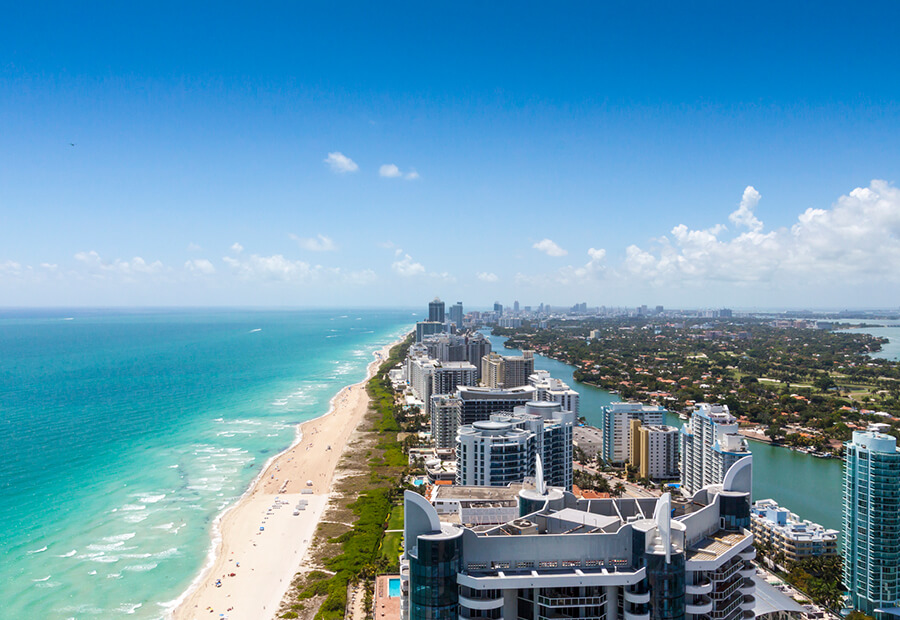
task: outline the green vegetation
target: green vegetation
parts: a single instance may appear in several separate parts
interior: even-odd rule
[[[841,558],[837,556],[819,556],[798,561],[792,564],[791,569],[785,580],[801,591],[809,595],[813,602],[830,608],[836,608],[841,600]]]
[[[397,565],[402,535],[385,536],[385,530],[398,520],[402,529],[402,506],[398,505],[403,489],[401,483],[407,472],[407,457],[397,436],[400,429],[401,408],[396,405],[388,373],[405,356],[411,342],[410,338],[392,348],[388,358],[366,385],[371,401],[373,431],[376,435],[375,449],[368,451],[369,481],[367,486],[349,506],[356,518],[351,529],[337,536],[329,538],[327,542],[340,544],[340,553],[324,560],[324,565],[332,574],[322,571],[312,571],[296,584],[298,599],[326,596],[315,616],[316,620],[340,620],[344,617],[347,603],[347,588],[350,583],[362,579],[367,579]],[[296,618],[296,611],[292,605],[291,610],[281,614],[285,618]]]
[[[673,411],[687,411],[695,402],[725,403],[744,425],[761,427],[772,441],[824,451],[839,451],[854,428],[865,428],[869,422],[888,422],[896,435],[900,430],[900,396],[900,363],[868,356],[881,348],[882,340],[868,334],[778,325],[758,319],[681,319],[677,321],[639,318],[571,321],[538,331],[505,330],[511,347],[528,348],[577,367],[574,379],[618,392],[624,399],[656,402]],[[599,338],[589,339],[590,330],[599,330]],[[886,412],[894,417],[875,416],[876,411]]]

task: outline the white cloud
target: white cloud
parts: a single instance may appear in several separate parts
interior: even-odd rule
[[[18,276],[22,275],[23,271],[23,266],[18,262],[11,260],[7,260],[0,263],[0,275],[7,275]]]
[[[402,174],[397,166],[393,164],[385,164],[379,167],[379,176],[387,178],[394,178],[402,176]]]
[[[406,180],[415,180],[421,177],[413,168],[404,174],[396,164],[385,164],[379,167],[379,176],[386,178],[402,178]]]
[[[320,234],[313,238],[301,238],[293,234],[289,234],[290,238],[296,241],[304,250],[319,252],[337,250],[337,247],[331,238],[324,235]]]
[[[359,166],[353,160],[339,152],[330,152],[324,162],[328,164],[332,172],[340,174],[355,172],[359,170]]]
[[[552,257],[558,257],[565,256],[568,252],[546,237],[545,239],[535,243],[532,247]]]
[[[192,242],[188,244],[187,249],[190,252],[196,252],[202,250],[201,246],[195,243]]]
[[[475,275],[480,281],[489,283],[493,283],[498,282],[499,278],[495,273],[489,272],[480,272]]]
[[[240,254],[244,249],[244,248],[240,243],[236,242],[230,246],[230,250],[236,254]]]
[[[757,190],[751,186],[747,186],[744,191],[740,205],[738,209],[729,215],[729,220],[738,226],[743,226],[754,232],[760,231],[764,224],[755,216],[754,211],[759,202],[761,196]]]
[[[97,252],[92,250],[87,252],[79,252],[74,255],[75,259],[96,274],[105,273],[114,273],[128,277],[140,274],[147,275],[161,274],[165,269],[163,264],[159,260],[149,263],[139,256],[133,258],[129,261],[118,259],[111,261],[104,261]]]
[[[426,270],[424,266],[418,262],[414,262],[412,258],[409,254],[405,254],[403,258],[392,263],[391,269],[401,276],[406,277],[410,277],[424,274]]]
[[[216,272],[216,269],[210,261],[206,259],[194,259],[186,261],[185,268],[192,273],[203,275],[210,275]]]
[[[900,280],[896,265],[900,263],[900,190],[884,181],[873,180],[868,188],[856,188],[827,209],[807,208],[791,227],[764,232],[764,225],[753,213],[761,195],[750,186],[744,192],[740,207],[728,216],[732,222],[748,230],[729,239],[721,238],[724,227],[720,225],[707,230],[692,230],[682,223],[671,230],[672,239],[663,236],[655,249],[645,250],[633,244],[627,248],[623,268],[627,275],[657,284],[689,282],[702,284],[714,281],[741,283],[778,283],[786,287],[814,283],[833,283],[836,276],[852,277],[863,281]]]
[[[254,255],[241,259],[226,256],[222,259],[233,271],[241,279],[256,281],[307,281],[313,278],[319,270],[318,266],[313,267],[309,263],[287,259],[282,255],[278,254],[271,256],[264,256]]]

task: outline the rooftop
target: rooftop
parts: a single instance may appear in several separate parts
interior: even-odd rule
[[[688,547],[686,551],[686,560],[704,561],[714,559],[722,555],[747,538],[748,534],[731,531],[720,530],[711,535]]]

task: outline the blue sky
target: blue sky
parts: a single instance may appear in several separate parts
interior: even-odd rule
[[[770,307],[896,307],[900,288],[900,105],[900,52],[893,35],[900,9],[888,3],[861,7],[774,3],[588,3],[559,5],[520,3],[284,3],[259,6],[101,3],[5,7],[0,33],[0,305],[417,305],[437,294],[475,308],[499,300],[557,304]]]

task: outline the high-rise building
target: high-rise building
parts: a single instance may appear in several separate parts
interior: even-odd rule
[[[662,480],[678,478],[679,474],[678,445],[678,429],[672,426],[660,425],[643,425],[640,419],[632,419],[630,423],[630,441],[629,460],[632,465],[638,468],[639,477],[654,480]]]
[[[681,428],[680,442],[681,462],[681,484],[682,492],[689,495],[706,486],[720,484],[725,474],[734,463],[750,454],[746,441],[740,434],[736,418],[730,414],[727,405],[714,405],[702,403],[696,405],[689,422]]]
[[[572,389],[565,383],[559,379],[551,377],[548,371],[544,370],[537,370],[529,376],[528,381],[536,390],[536,395],[535,400],[541,401],[556,402],[560,403],[563,410],[572,411],[578,418],[580,410],[580,398],[579,393]]]
[[[534,373],[534,351],[525,350],[522,356],[503,356],[497,353],[492,353],[482,359],[481,372],[481,381],[484,386],[496,388],[510,388],[527,385],[529,376]]]
[[[430,357],[444,362],[467,361],[467,355],[466,338],[457,334],[440,333],[423,337],[422,343],[426,348]]]
[[[445,304],[437,296],[433,301],[429,302],[429,316],[428,321],[433,322],[444,323],[445,319]]]
[[[462,330],[463,326],[463,321],[464,317],[463,306],[462,302],[458,301],[457,303],[450,307],[449,312],[449,317],[450,321],[454,323],[458,330]]]
[[[492,346],[489,340],[480,332],[476,333],[466,338],[466,359],[472,364],[476,366],[478,373],[478,380],[481,381],[482,358],[490,354],[492,350]]]
[[[514,619],[572,618],[614,620],[743,620],[754,617],[756,591],[753,538],[750,529],[750,458],[733,466],[721,486],[702,489],[689,505],[674,503],[668,493],[659,498],[579,499],[566,490],[547,486],[538,470],[534,488],[524,488],[517,493],[518,517],[499,523],[497,517],[510,515],[507,489],[452,487],[440,489],[445,508],[442,514],[421,495],[407,491],[404,495],[404,552],[401,558],[401,617],[405,619],[507,618]],[[464,521],[464,513],[472,502],[485,504],[483,521],[471,510]],[[494,496],[497,506],[487,503]]]
[[[458,396],[454,394],[431,395],[431,427],[432,441],[437,449],[444,450],[456,448],[457,417],[459,409]]]
[[[544,478],[548,483],[569,490],[572,484],[572,431],[575,417],[572,412],[562,410],[558,403],[530,402],[517,408],[511,413],[495,413],[487,420],[460,427],[457,436],[457,484],[469,486],[506,486],[536,474],[536,456],[541,456]]]
[[[492,413],[501,412],[510,412],[517,406],[523,405],[528,402],[534,400],[535,390],[532,386],[524,386],[508,389],[502,389],[479,387],[462,386],[457,389],[458,407],[457,425],[461,426],[488,419]]]
[[[660,406],[644,405],[640,403],[616,402],[601,408],[601,425],[603,440],[601,452],[602,459],[609,464],[620,465],[624,464],[629,458],[630,441],[630,420],[640,420],[643,424],[652,425],[664,425],[664,414],[666,410]]]
[[[446,330],[443,322],[428,321],[416,322],[416,342],[421,343],[426,336],[436,334],[442,333]]]
[[[845,443],[843,499],[843,584],[847,589],[851,607],[880,620],[895,616],[900,603],[900,454],[894,436],[868,431],[854,431],[850,442]]]
[[[513,312],[517,315],[520,311],[520,305],[518,300],[515,300],[513,306]]]
[[[497,315],[498,317],[502,315],[503,313],[503,305],[498,302],[494,302],[493,306],[493,310]]]
[[[417,350],[407,358],[407,373],[409,384],[413,392],[423,403],[423,413],[431,415],[432,396],[436,394],[449,394],[455,392],[459,386],[475,385],[476,381],[477,368],[467,362],[444,362],[431,358]]]

